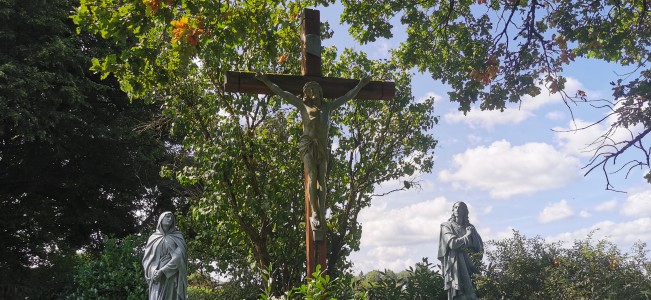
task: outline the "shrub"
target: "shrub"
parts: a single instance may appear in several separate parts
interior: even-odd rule
[[[583,240],[577,240],[569,249],[560,243],[549,243],[538,237],[529,239],[515,231],[512,238],[499,241],[490,241],[486,255],[487,263],[481,275],[476,278],[479,296],[486,299],[648,299],[651,294],[651,275],[645,244],[636,244],[631,255],[623,253],[612,243],[605,240],[594,242],[590,236]]]
[[[147,287],[141,262],[143,254],[142,246],[147,238],[143,236],[128,236],[122,239],[104,237],[105,248],[97,258],[87,254],[80,254],[81,258],[75,270],[73,291],[65,299],[139,299],[147,299]]]

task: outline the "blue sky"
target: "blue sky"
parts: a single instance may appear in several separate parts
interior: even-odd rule
[[[446,94],[449,88],[423,74],[415,74],[412,91],[417,99],[435,96],[435,114],[441,117],[441,122],[431,132],[440,141],[435,150],[436,161],[432,173],[420,175],[421,188],[374,199],[371,206],[360,213],[359,219],[363,227],[361,250],[351,255],[356,270],[367,272],[374,269],[402,270],[428,257],[435,263],[440,223],[449,219],[453,202],[464,201],[469,205],[471,221],[485,240],[509,237],[514,229],[529,237],[540,236],[552,241],[571,241],[585,238],[592,230],[594,239],[608,238],[626,252],[637,241],[651,241],[651,186],[643,179],[644,171],[633,171],[626,180],[623,173],[611,175],[611,181],[622,193],[606,191],[604,174],[597,170],[585,177],[583,168],[592,154],[584,151],[586,146],[607,129],[604,124],[576,133],[559,132],[603,117],[604,112],[577,106],[574,110],[575,123],[572,123],[570,112],[558,95],[550,95],[544,92],[536,98],[523,98],[521,107],[513,106],[503,112],[482,112],[477,109],[464,116],[457,112],[457,104],[449,102]],[[630,70],[598,61],[578,60],[562,73],[568,78],[567,91],[572,94],[578,89],[586,91],[590,99],[611,98],[610,82]],[[348,35],[346,25],[339,25],[340,5],[319,8],[322,22],[327,20],[334,31],[334,38],[323,42],[324,46],[338,45],[339,50],[349,47],[367,52],[370,58],[387,58],[389,50],[396,47],[404,37],[398,23],[394,29],[394,38],[360,46]],[[399,185],[401,181],[389,182],[378,188],[389,190]]]

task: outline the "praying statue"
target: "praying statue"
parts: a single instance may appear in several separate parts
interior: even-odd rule
[[[145,249],[145,253],[142,262],[148,286],[148,300],[183,300],[187,299],[187,265],[188,267],[186,244],[181,233],[177,230],[174,217],[171,212],[164,212],[159,218],[156,230],[148,239]]]
[[[477,299],[473,286],[471,275],[477,271],[470,257],[470,253],[474,253],[483,254],[483,243],[481,238],[472,224],[470,224],[468,217],[469,212],[467,205],[463,202],[457,202],[453,205],[452,212],[452,216],[448,221],[441,224],[440,236],[438,254],[438,258],[441,262],[442,270],[442,274],[444,278],[444,288],[448,296],[448,300],[467,299]]]
[[[345,94],[331,102],[324,101],[322,88],[319,83],[312,81],[305,84],[303,88],[303,100],[289,92],[283,90],[277,85],[273,83],[263,73],[257,72],[255,77],[266,85],[276,94],[298,109],[302,118],[303,134],[300,138],[299,145],[300,154],[307,173],[307,185],[311,211],[310,224],[315,231],[322,231],[321,224],[324,224],[326,190],[326,177],[330,152],[328,136],[331,114],[334,110],[355,97],[363,87],[370,83],[370,77],[364,76],[356,86]],[[315,240],[321,239],[315,235]]]

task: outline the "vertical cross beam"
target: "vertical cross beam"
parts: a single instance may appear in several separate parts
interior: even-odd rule
[[[323,98],[340,98],[357,86],[359,80],[336,78],[322,77],[322,70],[319,10],[304,9],[303,14],[301,32],[302,47],[301,76],[281,74],[267,74],[268,78],[281,89],[295,95],[302,94],[304,85],[310,81],[316,81],[323,87]],[[307,278],[311,277],[315,271],[317,265],[321,265],[323,272],[327,272],[326,255],[327,243],[325,236],[321,238],[321,234],[325,235],[327,224],[322,224],[322,230],[317,231],[316,243],[310,221],[311,213],[311,207],[309,195],[308,174],[304,167],[306,220],[306,256]],[[226,73],[225,90],[231,92],[271,95],[275,94],[270,87],[256,78],[255,73],[230,71]],[[373,81],[362,88],[356,96],[356,99],[379,100],[391,100],[395,95],[395,82]]]
[[[302,43],[301,50],[302,57],[301,66],[301,74],[304,76],[314,76],[321,77],[322,73],[320,27],[320,13],[318,10],[304,9],[301,27],[301,39]]]
[[[304,76],[310,76],[321,77],[321,50],[320,27],[320,14],[319,10],[305,9],[301,27],[301,36],[302,44],[301,51],[302,55],[301,66],[301,74]],[[315,242],[313,236],[314,233],[311,227],[310,220],[311,215],[309,190],[307,182],[308,178],[308,173],[304,168],[305,205],[306,209],[306,258],[307,278],[310,278],[315,271],[317,265],[320,265],[322,271],[326,271],[326,240],[325,236],[320,242]],[[327,224],[322,224],[323,228],[327,231]]]

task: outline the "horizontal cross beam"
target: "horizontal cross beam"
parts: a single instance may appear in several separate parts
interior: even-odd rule
[[[303,86],[310,81],[316,81],[321,85],[324,94],[323,97],[332,99],[340,97],[344,95],[358,84],[360,80],[327,77],[305,76],[273,74],[265,75],[283,90],[287,91],[296,95],[301,95],[303,92]],[[227,92],[237,92],[255,94],[265,94],[269,95],[274,94],[264,83],[255,78],[255,73],[249,72],[244,72],[228,71],[226,77],[225,88]],[[355,99],[370,100],[389,100],[394,98],[395,94],[395,83],[391,82],[376,81],[372,81],[357,94]]]

